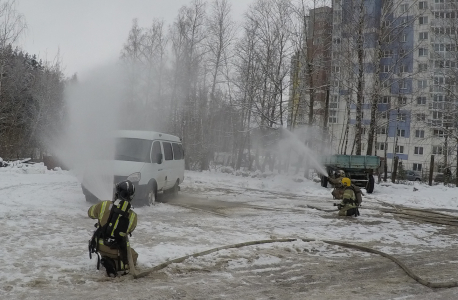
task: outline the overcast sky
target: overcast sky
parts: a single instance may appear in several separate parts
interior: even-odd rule
[[[126,40],[134,18],[138,18],[139,25],[143,27],[149,27],[155,18],[164,20],[167,24],[171,24],[178,12],[179,8],[191,2],[187,0],[16,0],[17,10],[24,15],[28,28],[26,34],[21,38],[20,45],[26,52],[37,55],[44,60],[53,60],[60,48],[60,56],[66,77],[76,73],[80,77],[98,65],[118,59],[122,47]],[[248,7],[252,0],[231,0],[234,19],[239,20]]]

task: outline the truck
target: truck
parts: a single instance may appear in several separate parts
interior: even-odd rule
[[[322,157],[322,164],[326,169],[328,175],[330,176],[339,170],[343,170],[346,177],[350,178],[352,184],[366,189],[367,193],[373,193],[375,183],[373,175],[376,170],[381,166],[380,157],[376,156],[352,155],[330,155]],[[328,183],[328,178],[326,174],[321,174],[321,185],[326,188]]]

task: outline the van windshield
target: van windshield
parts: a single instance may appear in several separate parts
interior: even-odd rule
[[[115,156],[115,160],[125,161],[142,162],[150,163],[150,152],[152,141],[148,140],[139,139],[131,138],[117,138],[116,141]]]

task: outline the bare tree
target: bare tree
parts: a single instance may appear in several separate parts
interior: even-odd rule
[[[431,89],[433,102],[429,105],[432,110],[428,123],[431,128],[432,135],[433,153],[439,156],[438,171],[445,171],[444,184],[447,184],[451,179],[449,177],[453,159],[454,156],[458,166],[458,158],[458,153],[454,153],[458,143],[458,107],[457,105],[458,95],[458,5],[455,1],[446,3],[430,4],[433,18],[430,22],[430,32],[432,36],[431,71],[431,76],[430,81],[432,85]],[[456,165],[456,179],[458,176],[458,167]],[[457,178],[456,183],[458,187],[458,179]]]
[[[208,169],[209,165],[209,160],[213,155],[214,150],[216,147],[215,142],[217,139],[217,135],[222,133],[215,130],[217,126],[216,114],[218,109],[221,105],[218,100],[222,100],[217,90],[219,86],[221,91],[224,75],[223,71],[224,63],[224,57],[228,56],[234,41],[236,31],[235,24],[230,17],[231,7],[227,0],[213,0],[211,7],[211,11],[206,22],[207,40],[206,38],[207,49],[206,66],[210,71],[210,92],[209,99],[210,101],[207,113],[204,117],[207,125],[205,127],[202,140],[202,145],[203,151],[201,165],[201,169]]]
[[[17,11],[15,7],[15,0],[8,1],[4,1],[0,2],[0,95],[2,90],[3,69],[6,63],[6,58],[5,51],[8,45],[13,45],[24,31],[27,27],[26,22],[24,16]]]

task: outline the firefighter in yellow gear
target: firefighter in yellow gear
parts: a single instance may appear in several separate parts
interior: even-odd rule
[[[342,184],[342,179],[345,178],[345,172],[342,170],[340,170],[335,173],[334,178],[330,176],[329,178],[328,176],[328,181],[332,184],[334,188],[332,192],[333,199],[342,199],[342,195],[343,193],[344,187]]]
[[[117,276],[117,271],[123,270],[126,273],[128,269],[127,254],[128,248],[130,248],[135,266],[138,256],[137,252],[128,245],[125,237],[133,232],[137,225],[137,215],[131,208],[130,202],[133,198],[135,191],[135,186],[129,180],[120,182],[116,186],[115,201],[103,201],[90,207],[88,211],[88,216],[92,219],[97,219],[98,223],[96,225],[97,229],[89,243],[89,247],[90,257],[92,258],[91,253],[96,253],[98,257],[97,269],[101,263],[105,267],[108,276]]]
[[[348,178],[343,178],[342,181],[343,190],[342,197],[342,202],[338,206],[339,211],[338,215],[341,216],[355,216],[355,217],[359,216],[359,210],[358,208],[362,202],[361,191],[359,188],[351,184],[351,180]]]

